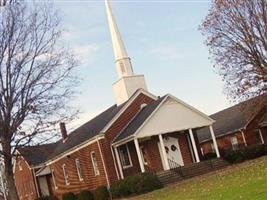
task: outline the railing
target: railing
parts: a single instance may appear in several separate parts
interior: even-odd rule
[[[168,163],[169,163],[170,170],[174,171],[179,174],[179,175],[183,177],[182,166],[180,165],[176,162],[170,159],[168,159]]]

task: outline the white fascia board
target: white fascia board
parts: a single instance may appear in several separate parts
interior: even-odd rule
[[[139,91],[133,96],[131,98],[123,107],[113,118],[102,130],[101,133],[105,133],[112,125],[120,116],[132,103],[141,93],[146,94],[144,95],[148,96],[153,99],[156,100],[157,98],[156,96],[143,89],[139,89]]]
[[[45,165],[50,165],[65,157],[66,157],[67,154],[71,154],[84,148],[87,146],[88,146],[96,142],[97,142],[97,140],[103,139],[105,138],[103,134],[99,134],[101,135],[98,135],[84,142],[79,145],[75,146],[67,151],[66,151],[52,159],[49,160],[45,162]]]

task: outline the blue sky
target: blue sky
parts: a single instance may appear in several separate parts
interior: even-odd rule
[[[211,114],[229,106],[229,102],[223,92],[223,84],[220,77],[215,73],[209,56],[207,47],[203,44],[204,38],[198,29],[201,22],[207,14],[210,6],[210,1],[137,1],[111,1],[112,8],[129,55],[132,60],[134,71],[138,74],[144,74],[145,76],[149,91],[159,96],[170,93],[197,108],[207,114]],[[98,1],[56,1],[56,5],[61,11],[64,28],[68,30],[64,37],[65,42],[74,50],[81,62],[80,66],[76,69],[82,81],[77,90],[80,91],[73,104],[81,109],[80,119],[75,122],[75,126],[88,120],[116,102],[112,90],[112,85],[118,78],[115,69],[114,58],[104,5],[104,0]]]

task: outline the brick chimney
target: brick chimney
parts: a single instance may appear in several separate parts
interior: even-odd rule
[[[62,122],[58,125],[60,125],[60,129],[62,137],[63,142],[67,139],[68,135],[67,134],[65,123]]]

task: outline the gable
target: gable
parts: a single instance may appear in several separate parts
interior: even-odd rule
[[[211,125],[214,121],[199,111],[172,96],[168,95],[165,100],[154,112],[137,132],[136,134],[138,138],[148,137],[149,136],[166,133],[185,130],[190,129],[198,128]]]

